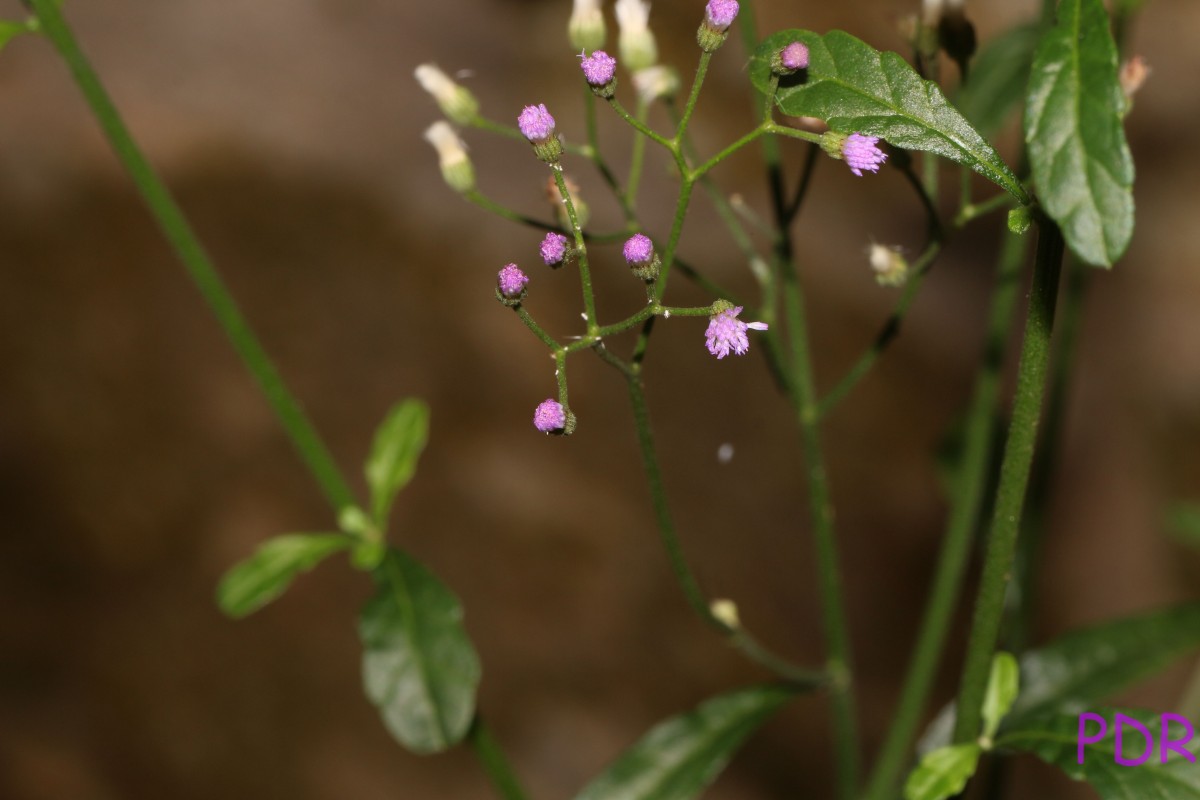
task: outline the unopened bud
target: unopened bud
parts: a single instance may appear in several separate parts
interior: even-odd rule
[[[647,25],[651,5],[643,0],[617,0],[614,7],[619,27],[618,50],[622,62],[628,70],[635,72],[654,65],[657,61],[658,53],[655,38]]]
[[[603,47],[606,37],[606,27],[599,0],[574,0],[573,11],[568,24],[568,34],[572,47],[579,50],[594,50]]]
[[[794,41],[777,51],[772,58],[771,67],[773,73],[780,76],[789,76],[807,68],[809,63],[809,50],[802,42]]]
[[[633,74],[633,82],[640,100],[645,105],[660,99],[668,100],[674,97],[679,91],[681,84],[678,73],[674,68],[663,65],[656,65],[639,70]]]
[[[709,53],[713,52],[724,43],[729,28],[735,19],[739,11],[739,5],[737,0],[709,0],[706,6],[704,19],[697,31],[697,42],[703,51]]]
[[[446,183],[456,192],[465,193],[472,191],[475,187],[475,173],[464,144],[450,124],[443,120],[432,124],[425,132],[425,138],[437,150],[441,172]]]
[[[437,67],[431,64],[422,64],[416,68],[414,75],[424,90],[432,96],[445,116],[456,124],[465,125],[473,121],[478,113],[479,103],[471,92],[454,81]]]
[[[544,104],[526,106],[518,117],[518,129],[532,145],[536,156],[546,164],[557,164],[563,153],[563,147],[556,130],[556,122]]]
[[[870,265],[874,272],[877,282],[882,286],[896,287],[904,285],[908,279],[909,269],[909,264],[900,252],[900,248],[873,243],[868,247],[867,251]]]
[[[633,274],[645,282],[650,283],[657,279],[661,269],[661,260],[655,250],[652,240],[643,234],[637,233],[626,241],[623,248],[623,255]]]
[[[736,629],[740,627],[740,621],[737,605],[731,600],[722,598],[713,600],[710,605],[710,612],[715,619],[722,624],[731,629]]]

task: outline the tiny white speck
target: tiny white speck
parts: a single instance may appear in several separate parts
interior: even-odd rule
[[[588,321],[588,317],[586,312],[582,312],[584,313],[581,313],[581,317],[584,321]]]
[[[670,310],[664,310],[664,315],[663,313],[664,318],[670,318],[671,314]]]
[[[720,464],[729,464],[734,455],[734,448],[732,444],[728,443],[722,443],[717,450],[717,459]]]

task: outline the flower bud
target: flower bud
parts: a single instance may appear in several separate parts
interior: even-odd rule
[[[545,264],[552,268],[560,267],[574,256],[574,249],[570,245],[568,238],[562,234],[555,232],[548,232],[540,245],[540,253]]]
[[[634,72],[655,65],[658,55],[656,41],[648,26],[650,7],[649,3],[642,0],[617,0],[614,9],[619,26],[618,51],[625,68]]]
[[[660,99],[668,100],[674,97],[679,91],[681,84],[678,73],[674,68],[663,65],[656,65],[636,71],[633,75],[633,82],[641,103],[647,104]]]
[[[738,14],[739,6],[737,0],[708,0],[706,7],[704,20],[697,31],[697,42],[703,51],[709,53],[713,52],[723,44],[727,36],[728,29]]]
[[[596,50],[589,56],[580,53],[582,71],[589,86],[595,95],[604,99],[613,97],[617,83],[615,75],[616,59],[612,57],[602,50]]]
[[[731,600],[723,598],[713,600],[710,604],[710,612],[713,618],[730,629],[736,629],[740,627],[740,620],[737,605]]]
[[[802,42],[794,41],[782,48],[772,57],[771,68],[773,73],[780,76],[787,76],[808,68],[809,61],[809,50]]]
[[[599,0],[574,0],[573,11],[568,24],[568,34],[570,42],[573,48],[581,50],[594,50],[604,46],[606,35],[605,23]]]
[[[845,160],[852,173],[861,177],[863,171],[878,172],[879,168],[887,160],[888,155],[878,148],[879,137],[869,136],[857,132],[849,135],[829,131],[821,135],[821,148],[832,157]]]
[[[652,240],[643,234],[637,233],[626,241],[623,248],[623,255],[633,274],[647,283],[653,282],[658,277],[661,267],[661,260],[655,250]]]
[[[556,123],[543,103],[536,106],[526,106],[518,117],[518,126],[521,132],[533,146],[535,153],[539,159],[548,164],[556,164],[562,156],[563,146],[555,130]]]
[[[426,139],[438,152],[440,168],[445,181],[455,192],[466,193],[475,189],[475,175],[472,163],[467,155],[465,146],[449,123],[443,120],[435,123],[428,128],[424,134]]]
[[[536,407],[533,421],[536,429],[546,434],[569,435],[574,432],[576,425],[576,419],[574,414],[560,403],[552,398],[548,398]]]
[[[431,64],[422,64],[416,68],[414,75],[424,90],[432,96],[445,116],[452,121],[461,125],[467,125],[475,119],[478,113],[479,103],[471,92],[454,81],[437,67]]]
[[[867,249],[868,259],[877,281],[881,286],[896,287],[904,285],[907,281],[909,273],[909,265],[898,247],[872,243]]]
[[[498,273],[496,295],[498,300],[506,306],[513,307],[519,306],[527,294],[526,287],[530,278],[512,262],[503,267]]]

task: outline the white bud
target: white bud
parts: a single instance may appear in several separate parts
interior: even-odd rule
[[[437,121],[425,131],[425,138],[438,152],[440,168],[447,184],[457,192],[464,193],[474,189],[475,181],[473,166],[466,152],[466,147],[450,124],[445,121]]]
[[[640,100],[644,105],[660,99],[669,99],[675,96],[680,88],[680,79],[676,70],[671,67],[663,65],[657,65],[634,71],[632,79]]]
[[[650,4],[641,0],[617,0],[614,7],[619,27],[618,50],[623,66],[634,73],[653,65],[657,62],[657,48],[655,39],[648,26]]]
[[[901,253],[899,247],[882,245],[873,242],[867,249],[869,262],[875,273],[877,282],[883,286],[901,286],[907,281],[909,269],[908,263]]]
[[[590,51],[602,48],[606,38],[606,27],[601,7],[600,0],[574,0],[573,10],[568,25],[568,36],[573,48]]]
[[[425,91],[431,95],[447,118],[461,125],[469,124],[477,115],[479,107],[478,101],[471,92],[454,81],[435,65],[422,63],[414,72],[415,77]]]
[[[737,629],[740,625],[740,621],[736,604],[732,600],[726,599],[714,599],[710,605],[710,612],[715,619],[730,628]]]

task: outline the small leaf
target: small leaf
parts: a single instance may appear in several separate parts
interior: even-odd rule
[[[1022,204],[1030,201],[1022,185],[992,147],[946,99],[935,83],[922,79],[898,53],[878,51],[847,33],[836,30],[823,35],[803,30],[786,30],[769,37],[757,48],[751,60],[750,75],[759,92],[768,92],[771,57],[792,41],[802,41],[809,49],[809,66],[803,74],[782,81],[775,98],[781,110],[787,115],[816,117],[826,121],[832,130],[847,134],[856,132],[884,138],[891,146],[933,152],[975,170],[1014,195]]]
[[[1135,767],[1121,765],[1115,761],[1116,750],[1114,722],[1117,709],[1099,709],[1093,712],[1105,718],[1106,735],[1094,743],[1085,741],[1100,733],[1090,722],[1083,744],[1083,764],[1078,763],[1080,742],[1079,714],[1059,714],[1027,720],[1020,728],[1003,735],[997,743],[999,747],[1032,753],[1076,780],[1086,780],[1104,800],[1200,800],[1200,764],[1190,762],[1181,753],[1168,753],[1167,764],[1161,763],[1159,745],[1153,745],[1150,759]],[[1123,737],[1122,752],[1126,759],[1137,758],[1145,751],[1145,738],[1137,732]],[[1157,740],[1161,732],[1161,719],[1147,712],[1120,710],[1123,714],[1146,726]],[[1170,734],[1171,742],[1178,742],[1184,739],[1177,724]]]
[[[904,800],[942,800],[960,794],[975,772],[981,752],[980,745],[973,743],[937,748],[924,756],[907,780],[904,791]]]
[[[999,652],[994,657],[982,709],[982,714],[984,725],[983,738],[988,741],[993,738],[1001,721],[1011,708],[1018,694],[1019,684],[1019,667],[1016,659],[1011,653]]]
[[[418,399],[408,399],[393,407],[377,431],[369,458],[365,466],[365,474],[370,488],[372,517],[379,528],[385,528],[389,510],[396,493],[410,481],[415,471],[417,461],[426,443],[429,420],[429,407]]]
[[[795,696],[796,690],[785,686],[761,686],[736,691],[710,699],[689,713],[669,719],[654,727],[578,795],[576,800],[687,800],[695,797],[715,779],[744,739],[785,703]]]
[[[1157,673],[1174,661],[1200,647],[1200,604],[1191,604],[1110,622],[1069,634],[1044,647],[1025,654],[1021,660],[1021,691],[1004,727],[1018,724],[1022,720],[1054,711],[1077,711],[1099,704],[1125,688]]]
[[[374,573],[378,584],[377,594],[365,605],[360,617],[360,636],[364,646],[363,669],[365,694],[378,707],[386,727],[401,744],[418,754],[443,751],[462,740],[468,731],[475,710],[475,697],[481,673],[479,660],[462,624],[463,612],[457,597],[422,565],[393,547]]]
[[[248,615],[281,595],[297,574],[309,570],[331,554],[347,548],[352,544],[352,540],[340,534],[291,534],[273,538],[264,543],[254,555],[231,568],[222,579],[217,590],[217,602],[224,613],[236,618]]]
[[[969,79],[963,86],[956,99],[956,104],[966,119],[985,136],[998,131],[1025,96],[1031,65],[1040,30],[1037,25],[1022,24],[997,37],[985,46],[973,62]]]
[[[1134,221],[1132,186],[1135,171],[1121,122],[1125,102],[1118,79],[1117,51],[1102,0],[1060,0],[1056,24],[1045,31],[1039,43],[1030,78],[1024,131],[1033,175],[1043,208],[1061,227],[1066,242],[1081,259],[1092,265],[1108,267],[1124,253],[1132,236]]]

